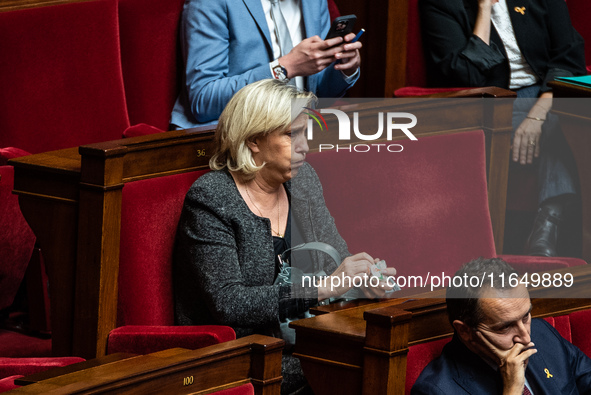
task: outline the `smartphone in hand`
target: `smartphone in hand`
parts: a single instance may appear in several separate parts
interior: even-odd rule
[[[350,14],[352,15],[341,16],[334,19],[332,23],[331,27],[325,39],[328,39],[338,37],[343,37],[348,34],[352,32],[357,18],[355,14]]]

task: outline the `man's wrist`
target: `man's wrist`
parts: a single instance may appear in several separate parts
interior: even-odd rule
[[[341,70],[341,72],[346,82],[349,83],[353,82],[354,80],[357,76],[359,72],[359,68],[357,68],[349,75],[345,70]],[[349,71],[351,70],[346,70]]]
[[[273,78],[282,81],[289,81],[290,78],[289,78],[287,69],[280,63],[279,59],[277,59],[269,63]]]

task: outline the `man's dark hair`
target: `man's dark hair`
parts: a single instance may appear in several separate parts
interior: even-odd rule
[[[485,259],[481,257],[465,264],[455,273],[455,277],[462,277],[462,283],[460,287],[455,287],[453,281],[447,289],[446,295],[447,309],[450,325],[455,320],[460,320],[470,327],[475,328],[484,318],[480,304],[479,299],[483,289],[493,288],[496,289],[509,289],[509,276],[514,273],[518,273],[511,266],[501,259],[497,258]],[[471,286],[470,278],[475,276],[478,280],[482,280],[482,286]]]

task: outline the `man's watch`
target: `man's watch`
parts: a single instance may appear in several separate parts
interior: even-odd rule
[[[287,71],[284,66],[280,64],[278,59],[271,62],[270,65],[272,71],[273,77],[274,78],[278,80],[287,82],[289,79],[287,75]]]

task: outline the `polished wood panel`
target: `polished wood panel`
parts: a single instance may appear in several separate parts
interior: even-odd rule
[[[37,244],[41,249],[51,287],[50,308],[52,331],[52,347],[56,355],[66,356],[71,355],[71,341],[73,334],[72,324],[75,277],[76,246],[78,238],[78,226],[77,222],[78,208],[79,157],[75,148],[59,152],[18,158],[26,170],[20,172],[20,176],[14,180],[14,189],[24,191],[19,197],[21,211],[37,237]],[[35,167],[27,166],[31,160],[35,162]],[[75,159],[69,160],[70,155]],[[15,169],[15,174],[20,171]]]
[[[21,386],[33,384],[41,381],[50,379],[67,374],[99,366],[108,364],[136,356],[135,354],[125,353],[114,353],[106,356],[56,368],[36,373],[30,375],[15,379],[15,384]]]
[[[251,383],[257,395],[271,395],[280,393],[283,340],[259,335],[253,335],[243,338],[196,350],[177,348],[141,356],[125,355],[109,356],[26,377],[22,381],[29,384],[12,392],[16,393],[38,394],[42,393],[63,394],[81,393],[91,394],[203,394]]]
[[[208,168],[208,162],[211,155],[213,130],[207,127],[190,130],[175,131],[140,137],[113,141],[18,158],[10,162],[15,168],[15,189],[24,215],[34,231],[44,255],[51,286],[51,307],[55,355],[76,355],[89,359],[105,354],[108,334],[116,326],[121,202],[121,191],[126,182]],[[361,128],[375,122],[376,113],[380,111],[412,112],[420,120],[412,132],[419,138],[432,135],[484,129],[488,143],[489,203],[497,251],[502,252],[512,100],[499,98],[492,100],[477,98],[449,100],[441,98],[421,99],[416,98],[370,102],[340,107],[344,112],[359,112]],[[394,139],[407,139],[401,131]],[[324,136],[313,142],[321,143]]]
[[[297,333],[296,355],[300,358],[306,376],[316,395],[331,394],[404,394],[406,374],[406,358],[409,346],[450,336],[454,332],[447,318],[444,288],[430,292],[417,294],[413,297],[378,301],[368,301],[364,304],[290,323]],[[569,288],[529,288],[533,306],[532,314],[536,317],[556,316],[591,308],[591,266],[583,265],[549,272],[562,274],[571,273],[574,277],[574,285]]]
[[[590,175],[591,163],[591,115],[589,111],[591,104],[591,88],[555,81],[550,83],[555,98],[552,111],[559,116],[562,130],[570,146],[577,164],[580,185],[582,205],[582,258],[591,263],[591,179]]]
[[[13,11],[22,9],[33,8],[55,5],[69,3],[82,2],[91,0],[0,0],[0,12]]]

